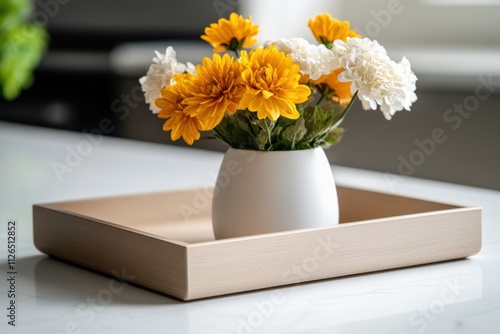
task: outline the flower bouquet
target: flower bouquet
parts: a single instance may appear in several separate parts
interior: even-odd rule
[[[233,12],[228,19],[223,18],[207,27],[201,38],[212,45],[215,53],[212,58],[205,57],[200,65],[184,64],[178,61],[173,47],[168,47],[165,54],[157,53],[146,75],[140,79],[146,101],[153,113],[166,120],[163,129],[171,132],[172,141],[182,137],[189,145],[199,139],[201,132],[212,131],[211,137],[216,137],[233,148],[259,150],[294,150],[312,148],[320,146],[326,148],[338,142],[343,134],[343,129],[339,127],[356,98],[360,99],[364,109],[375,109],[379,107],[386,119],[390,119],[398,110],[410,110],[412,103],[416,101],[415,84],[416,78],[406,57],[397,63],[390,59],[385,49],[375,41],[363,38],[349,27],[349,22],[336,20],[328,14],[321,14],[309,20],[308,24],[319,45],[312,44],[302,38],[281,39],[268,42],[249,51],[245,50],[255,45],[259,27],[249,19]]]
[[[330,166],[323,149],[339,142],[344,132],[340,125],[356,99],[361,100],[364,109],[375,109],[379,107],[386,119],[390,119],[398,110],[409,110],[415,100],[416,77],[411,70],[409,63],[404,57],[398,64],[389,58],[385,49],[375,41],[363,38],[349,28],[349,22],[342,22],[325,13],[309,20],[309,26],[320,45],[312,44],[302,38],[272,40],[250,50],[256,43],[257,25],[233,12],[228,19],[223,18],[206,28],[201,38],[213,46],[215,52],[211,58],[205,57],[200,65],[178,63],[174,49],[168,46],[165,55],[157,52],[154,62],[140,82],[151,110],[166,121],[163,126],[164,131],[171,131],[171,140],[182,138],[190,145],[201,137],[201,133],[211,131],[207,137],[217,138],[230,146],[224,158],[214,190],[212,202],[212,222],[216,239],[313,227],[331,226],[338,223],[338,202],[336,189]]]

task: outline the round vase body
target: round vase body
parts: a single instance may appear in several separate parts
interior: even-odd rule
[[[313,149],[286,151],[263,151],[243,150],[230,148],[225,154],[216,183],[212,205],[212,219],[215,238],[219,239],[308,228],[326,227],[338,224],[339,216],[337,192],[330,165],[323,149],[318,147]]]

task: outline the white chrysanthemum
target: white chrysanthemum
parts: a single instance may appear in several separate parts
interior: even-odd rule
[[[397,64],[389,58],[385,49],[376,41],[372,41],[367,38],[348,38],[346,43],[340,40],[335,41],[332,49],[333,53],[337,56],[341,67],[345,69],[338,77],[340,81],[351,82],[351,89],[353,93],[357,91],[359,99],[362,101],[362,105],[365,110],[371,109],[375,110],[378,104],[386,119],[390,120],[396,112],[404,109],[409,111],[411,106],[417,99],[415,92],[416,87],[415,83],[417,79],[410,67],[408,60],[404,58]]]
[[[330,74],[332,70],[339,67],[338,62],[333,53],[322,44],[320,45],[314,45],[302,38],[291,38],[289,39],[281,39],[274,41],[267,41],[266,46],[271,44],[275,45],[277,49],[292,57],[295,63],[299,65],[301,74],[307,74],[313,80],[317,80],[321,75]]]
[[[174,84],[173,76],[176,74],[180,74],[186,72],[195,73],[194,65],[190,63],[184,64],[177,61],[175,51],[170,45],[166,50],[165,54],[162,54],[155,50],[156,57],[153,58],[153,62],[150,66],[147,74],[139,79],[143,91],[145,96],[145,100],[149,105],[150,110],[156,114],[161,110],[155,105],[155,100],[161,96],[161,89],[166,86]]]

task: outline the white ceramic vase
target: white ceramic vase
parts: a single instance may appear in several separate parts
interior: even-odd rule
[[[220,239],[300,229],[332,226],[338,224],[338,200],[335,184],[330,165],[323,149],[318,147],[313,149],[286,151],[261,151],[230,149],[225,154],[216,183],[212,205],[212,221],[216,239]]]

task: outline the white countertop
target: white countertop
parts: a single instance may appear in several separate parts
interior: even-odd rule
[[[401,178],[380,173],[333,166],[334,175],[338,184],[467,205],[483,207],[483,247],[480,253],[467,259],[335,279],[189,302],[185,302],[133,285],[111,286],[110,277],[50,258],[37,251],[33,244],[31,207],[33,203],[47,202],[110,195],[177,189],[213,184],[222,157],[220,153],[111,138],[94,138],[93,144],[82,134],[0,122],[0,264],[2,277],[7,277],[7,221],[17,219],[17,275],[16,328],[7,325],[8,289],[7,279],[0,279],[0,333],[98,333],[109,332],[132,333],[292,333],[498,333],[500,313],[500,192],[412,178]],[[87,155],[80,159],[72,158],[70,167],[65,160],[69,151],[78,149]],[[285,296],[279,303],[268,303],[277,289]],[[59,179],[54,169],[59,163],[68,167]]]

